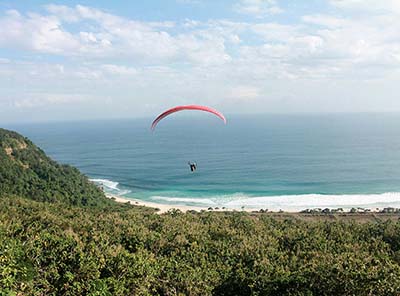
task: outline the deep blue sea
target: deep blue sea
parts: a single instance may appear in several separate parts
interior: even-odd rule
[[[58,123],[17,124],[4,126],[19,132],[28,137],[57,161],[75,166],[97,182],[103,184],[112,193],[160,203],[237,208],[259,208],[295,210],[313,207],[343,207],[362,206],[367,207],[400,206],[400,114],[266,115],[227,116],[227,124],[210,114],[184,112],[170,116],[161,122],[153,133],[150,129],[151,119],[113,120]],[[191,173],[187,161],[195,161],[198,166],[197,172]]]

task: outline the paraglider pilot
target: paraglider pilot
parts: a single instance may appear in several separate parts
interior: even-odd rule
[[[193,173],[197,168],[197,164],[195,162],[193,163],[189,161],[188,163],[190,167],[190,169]]]

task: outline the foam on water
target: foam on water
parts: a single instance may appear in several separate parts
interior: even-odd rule
[[[335,208],[340,207],[344,208],[359,207],[371,207],[394,206],[398,206],[400,203],[400,192],[395,192],[391,193],[378,194],[366,194],[332,195],[311,194],[299,195],[268,196],[262,197],[250,197],[246,199],[234,200],[226,203],[226,207],[236,208],[240,207],[251,208],[268,208],[273,210],[277,210],[281,209],[286,210],[301,210],[307,208]]]
[[[115,182],[107,179],[90,179],[91,182],[93,182],[98,185],[103,187],[105,192],[110,193],[121,196],[127,194],[131,192],[132,191],[125,189],[118,188],[119,182]]]
[[[208,198],[184,197],[151,196],[151,200],[165,202],[169,204],[209,206],[217,206],[235,209],[239,209],[243,208],[250,209],[258,209],[265,208],[273,210],[299,211],[308,208],[343,208],[348,209],[352,207],[367,207],[371,208],[392,206],[395,207],[400,207],[400,192],[389,192],[381,194],[357,194],[335,195],[310,194],[298,195],[264,196],[252,197],[239,193],[232,195],[213,196]]]
[[[156,202],[159,201],[169,203],[175,203],[183,205],[188,204],[200,204],[204,206],[212,206],[216,205],[215,201],[212,200],[208,198],[194,198],[186,197],[188,198],[177,197],[157,196],[151,196],[150,198]]]
[[[89,180],[95,183],[106,187],[110,189],[117,190],[119,189],[117,187],[119,183],[106,179],[91,179]]]

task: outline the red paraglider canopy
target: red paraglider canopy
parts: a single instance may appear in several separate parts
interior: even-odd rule
[[[212,108],[206,106],[194,105],[185,105],[183,106],[178,106],[167,110],[159,115],[153,122],[150,129],[154,130],[159,121],[160,121],[167,116],[173,113],[184,110],[196,110],[208,112],[214,114],[223,120],[226,125],[226,119],[224,115],[220,112]]]

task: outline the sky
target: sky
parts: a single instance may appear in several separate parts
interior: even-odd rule
[[[400,0],[157,0],[135,1],[0,1],[0,122],[20,122],[152,117],[169,107],[185,104],[199,104],[211,106],[227,114],[378,112],[400,112]]]

